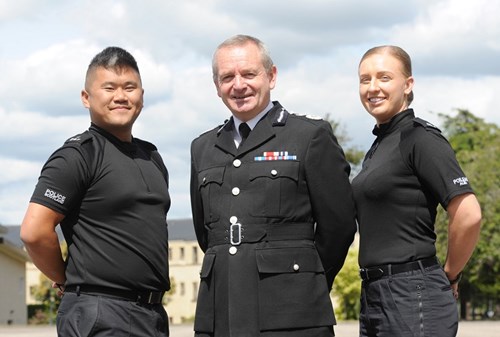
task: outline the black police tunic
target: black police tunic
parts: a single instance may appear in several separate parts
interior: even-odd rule
[[[278,103],[274,101],[274,107],[258,123],[243,144],[237,149],[234,143],[232,118],[223,126],[203,134],[192,142],[191,192],[194,226],[200,246],[205,253],[201,274],[201,281],[194,326],[197,336],[330,336],[334,318],[329,293],[335,276],[342,266],[356,229],[354,219],[354,206],[348,177],[350,168],[328,122],[290,114]]]
[[[473,192],[465,175],[457,162],[453,149],[437,128],[428,122],[415,117],[412,108],[398,114],[389,122],[374,128],[374,133],[377,137],[364,159],[362,169],[352,182],[360,234],[359,262],[361,267],[366,267],[396,263],[404,263],[436,255],[434,225],[438,202],[446,209],[451,199],[458,195]]]
[[[64,146],[54,152],[43,168],[31,201],[45,206],[65,215],[61,227],[68,246],[68,254],[66,272],[66,286],[79,285],[87,285],[107,287],[126,290],[147,290],[164,291],[169,289],[168,256],[168,239],[166,217],[170,204],[167,182],[166,171],[162,172],[152,158],[156,148],[150,143],[135,139],[130,143],[124,143],[102,129],[92,124],[88,133],[70,138]]]

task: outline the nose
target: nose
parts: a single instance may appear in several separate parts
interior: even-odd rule
[[[233,84],[234,89],[238,90],[240,89],[244,89],[246,87],[246,83],[245,79],[241,76],[237,75],[239,76],[235,76]]]
[[[379,89],[379,87],[377,82],[374,78],[374,80],[371,80],[368,87],[368,91],[372,92],[374,91],[378,91]]]
[[[115,101],[126,101],[127,99],[127,97],[124,89],[119,87],[115,90],[114,97]]]

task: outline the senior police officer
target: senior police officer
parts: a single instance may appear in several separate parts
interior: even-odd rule
[[[201,272],[201,279],[194,328],[197,336],[332,336],[335,320],[329,295],[334,279],[341,268],[355,232],[354,207],[349,180],[350,168],[329,124],[321,119],[290,114],[280,103],[271,101],[270,94],[276,83],[277,69],[262,42],[254,37],[239,34],[225,41],[216,49],[213,59],[213,77],[218,95],[233,114],[224,124],[203,134],[192,142],[191,197],[194,224],[198,242],[205,254]]]

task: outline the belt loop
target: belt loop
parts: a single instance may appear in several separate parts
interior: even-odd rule
[[[425,274],[425,269],[423,265],[421,260],[419,260],[417,261],[420,268],[423,274]]]
[[[76,292],[77,296],[80,296],[80,286],[78,286],[80,285],[76,286]]]
[[[392,265],[390,264],[388,264],[388,268],[389,282],[392,282]]]

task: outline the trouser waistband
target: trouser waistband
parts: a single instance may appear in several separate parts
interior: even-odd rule
[[[438,258],[434,256],[432,257],[423,259],[401,264],[390,264],[384,265],[365,268],[360,268],[360,276],[364,281],[369,280],[374,280],[386,276],[417,270],[419,269],[431,267],[439,264]]]
[[[162,299],[165,292],[163,291],[142,291],[124,290],[106,287],[89,285],[78,285],[74,286],[73,285],[65,287],[64,292],[73,292],[77,294],[100,295],[122,300],[131,301],[143,304],[158,304],[162,303]]]

